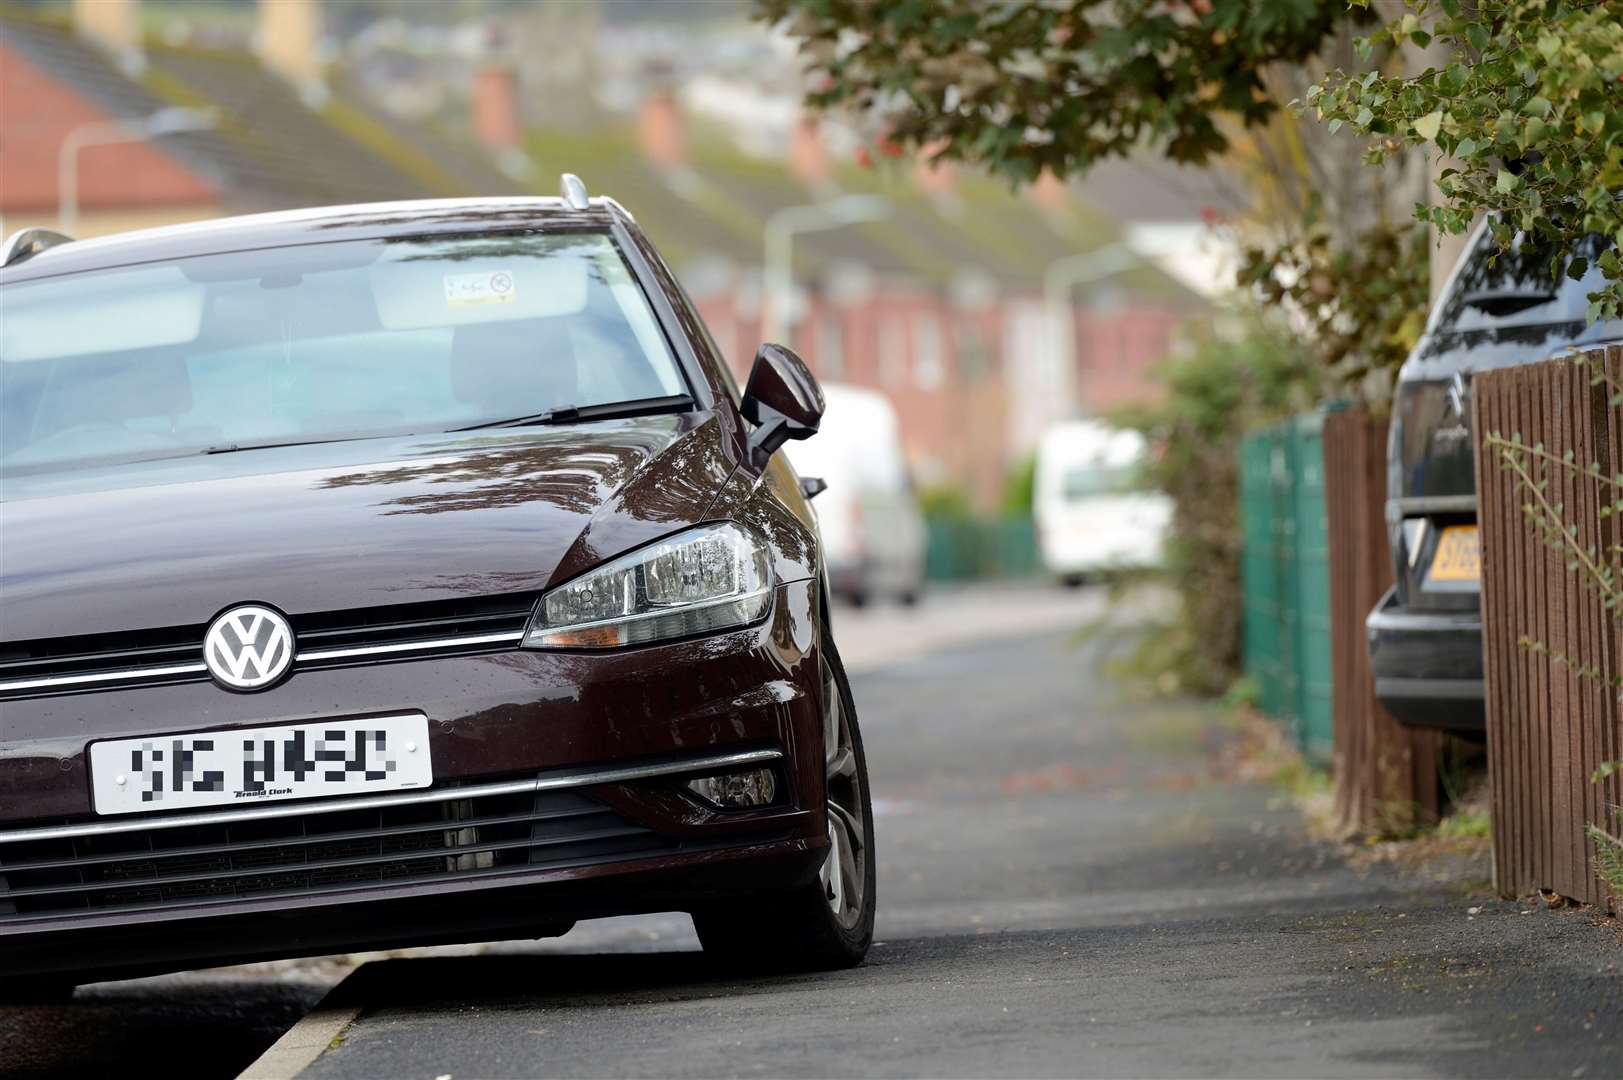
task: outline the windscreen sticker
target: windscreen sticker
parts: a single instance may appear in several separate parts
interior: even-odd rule
[[[506,271],[483,272],[447,275],[443,278],[447,307],[456,308],[483,305],[513,303],[516,298],[516,287],[512,275]]]

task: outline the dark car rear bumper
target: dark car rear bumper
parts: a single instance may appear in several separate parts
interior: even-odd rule
[[[1482,731],[1485,727],[1481,621],[1478,612],[1414,612],[1403,607],[1394,590],[1389,590],[1365,621],[1377,699],[1403,724],[1471,733]]]

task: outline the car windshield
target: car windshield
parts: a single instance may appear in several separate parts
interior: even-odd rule
[[[159,457],[289,443],[451,429],[556,410],[683,395],[688,387],[641,291],[608,234],[537,232],[338,242],[187,258],[12,284],[0,292],[0,471],[92,460]]]
[[[1095,464],[1068,469],[1063,478],[1063,494],[1067,501],[1078,501],[1100,496],[1128,493],[1135,489],[1138,476],[1138,467],[1132,464],[1122,465]]]
[[[1446,332],[1585,321],[1589,303],[1588,294],[1604,287],[1604,275],[1598,261],[1609,245],[1603,237],[1591,235],[1580,240],[1576,254],[1584,259],[1588,268],[1579,280],[1566,276],[1565,267],[1557,278],[1550,275],[1555,248],[1518,233],[1510,250],[1501,253],[1486,229],[1474,244],[1438,314],[1437,329]]]

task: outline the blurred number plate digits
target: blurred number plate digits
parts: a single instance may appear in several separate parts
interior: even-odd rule
[[[1473,526],[1450,526],[1443,529],[1429,573],[1428,582],[1474,582],[1480,580],[1480,554],[1478,528]]]
[[[240,806],[301,798],[364,794],[430,786],[433,779],[426,717],[421,714],[93,742],[89,748],[94,808],[101,815],[233,805]]]

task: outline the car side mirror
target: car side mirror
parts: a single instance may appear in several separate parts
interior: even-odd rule
[[[815,378],[800,357],[785,346],[768,343],[760,347],[749,375],[741,405],[743,417],[756,427],[748,439],[752,461],[763,468],[773,453],[787,441],[808,439],[817,432],[825,407],[823,394]]]

